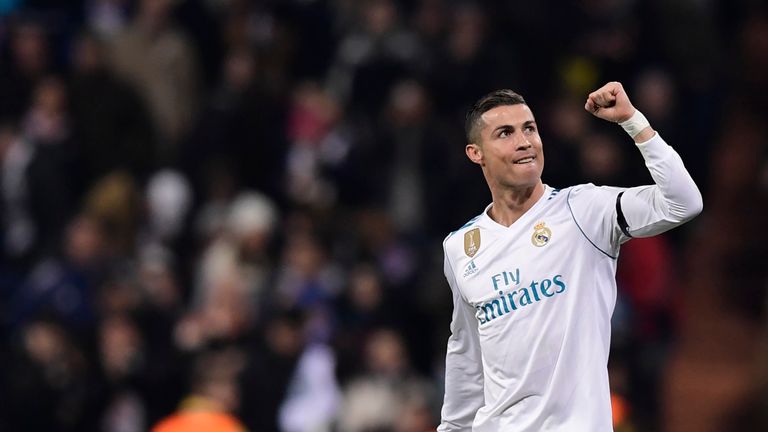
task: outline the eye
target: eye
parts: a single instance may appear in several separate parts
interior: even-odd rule
[[[536,131],[536,129],[535,125],[528,125],[524,127],[524,131],[530,133],[532,133]]]
[[[511,130],[507,129],[503,129],[499,134],[499,138],[505,138],[511,136],[512,134]]]

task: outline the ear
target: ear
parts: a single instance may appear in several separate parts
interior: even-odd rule
[[[465,152],[468,158],[474,163],[481,165],[483,164],[483,152],[481,147],[476,144],[471,143],[466,145]]]

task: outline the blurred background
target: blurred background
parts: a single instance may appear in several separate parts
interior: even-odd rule
[[[662,236],[628,242],[621,251],[610,365],[616,431],[768,431],[767,207],[768,175],[768,9],[763,1],[661,0],[502,1],[396,0],[0,0],[0,431],[145,431],[166,420],[157,431],[177,431],[190,411],[211,414],[205,430],[422,432],[439,423],[445,350],[452,305],[450,291],[442,273],[441,239],[478,213],[491,200],[480,172],[463,154],[463,115],[474,100],[494,88],[511,88],[523,94],[537,117],[546,150],[545,183],[558,188],[582,182],[627,186],[651,182],[636,148],[618,127],[593,118],[582,109],[587,94],[610,79],[623,82],[633,102],[682,157],[704,195],[705,210],[696,220]]]

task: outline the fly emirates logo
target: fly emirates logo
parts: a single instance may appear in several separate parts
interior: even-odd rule
[[[476,316],[481,326],[495,319],[546,299],[566,291],[566,283],[560,274],[538,281],[532,281],[529,286],[521,286],[520,270],[516,268],[514,272],[503,272],[493,275],[491,279],[494,291],[498,294],[498,298],[476,306]]]

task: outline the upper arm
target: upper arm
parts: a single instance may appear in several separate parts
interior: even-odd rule
[[[690,206],[678,211],[676,200],[671,202],[660,190],[656,185],[630,188],[625,191],[621,199],[621,208],[626,219],[628,230],[632,237],[648,237],[659,234],[684,223],[692,218],[700,212],[700,208],[695,208]],[[693,191],[698,194],[698,190]],[[697,202],[701,202],[700,197]]]
[[[446,253],[444,265],[444,271],[452,292],[453,308],[451,323],[450,327],[451,335],[448,344],[448,351],[452,352],[466,353],[479,359],[479,339],[477,321],[475,317],[474,310],[464,297],[456,281],[455,273],[449,258]]]
[[[444,265],[446,277],[451,288],[453,299],[453,310],[450,328],[451,334],[447,342],[445,377],[445,391],[441,415],[441,423],[437,431],[462,430],[470,430],[476,413],[484,402],[482,360],[478,330],[473,308],[464,298],[460,291],[447,252]]]

